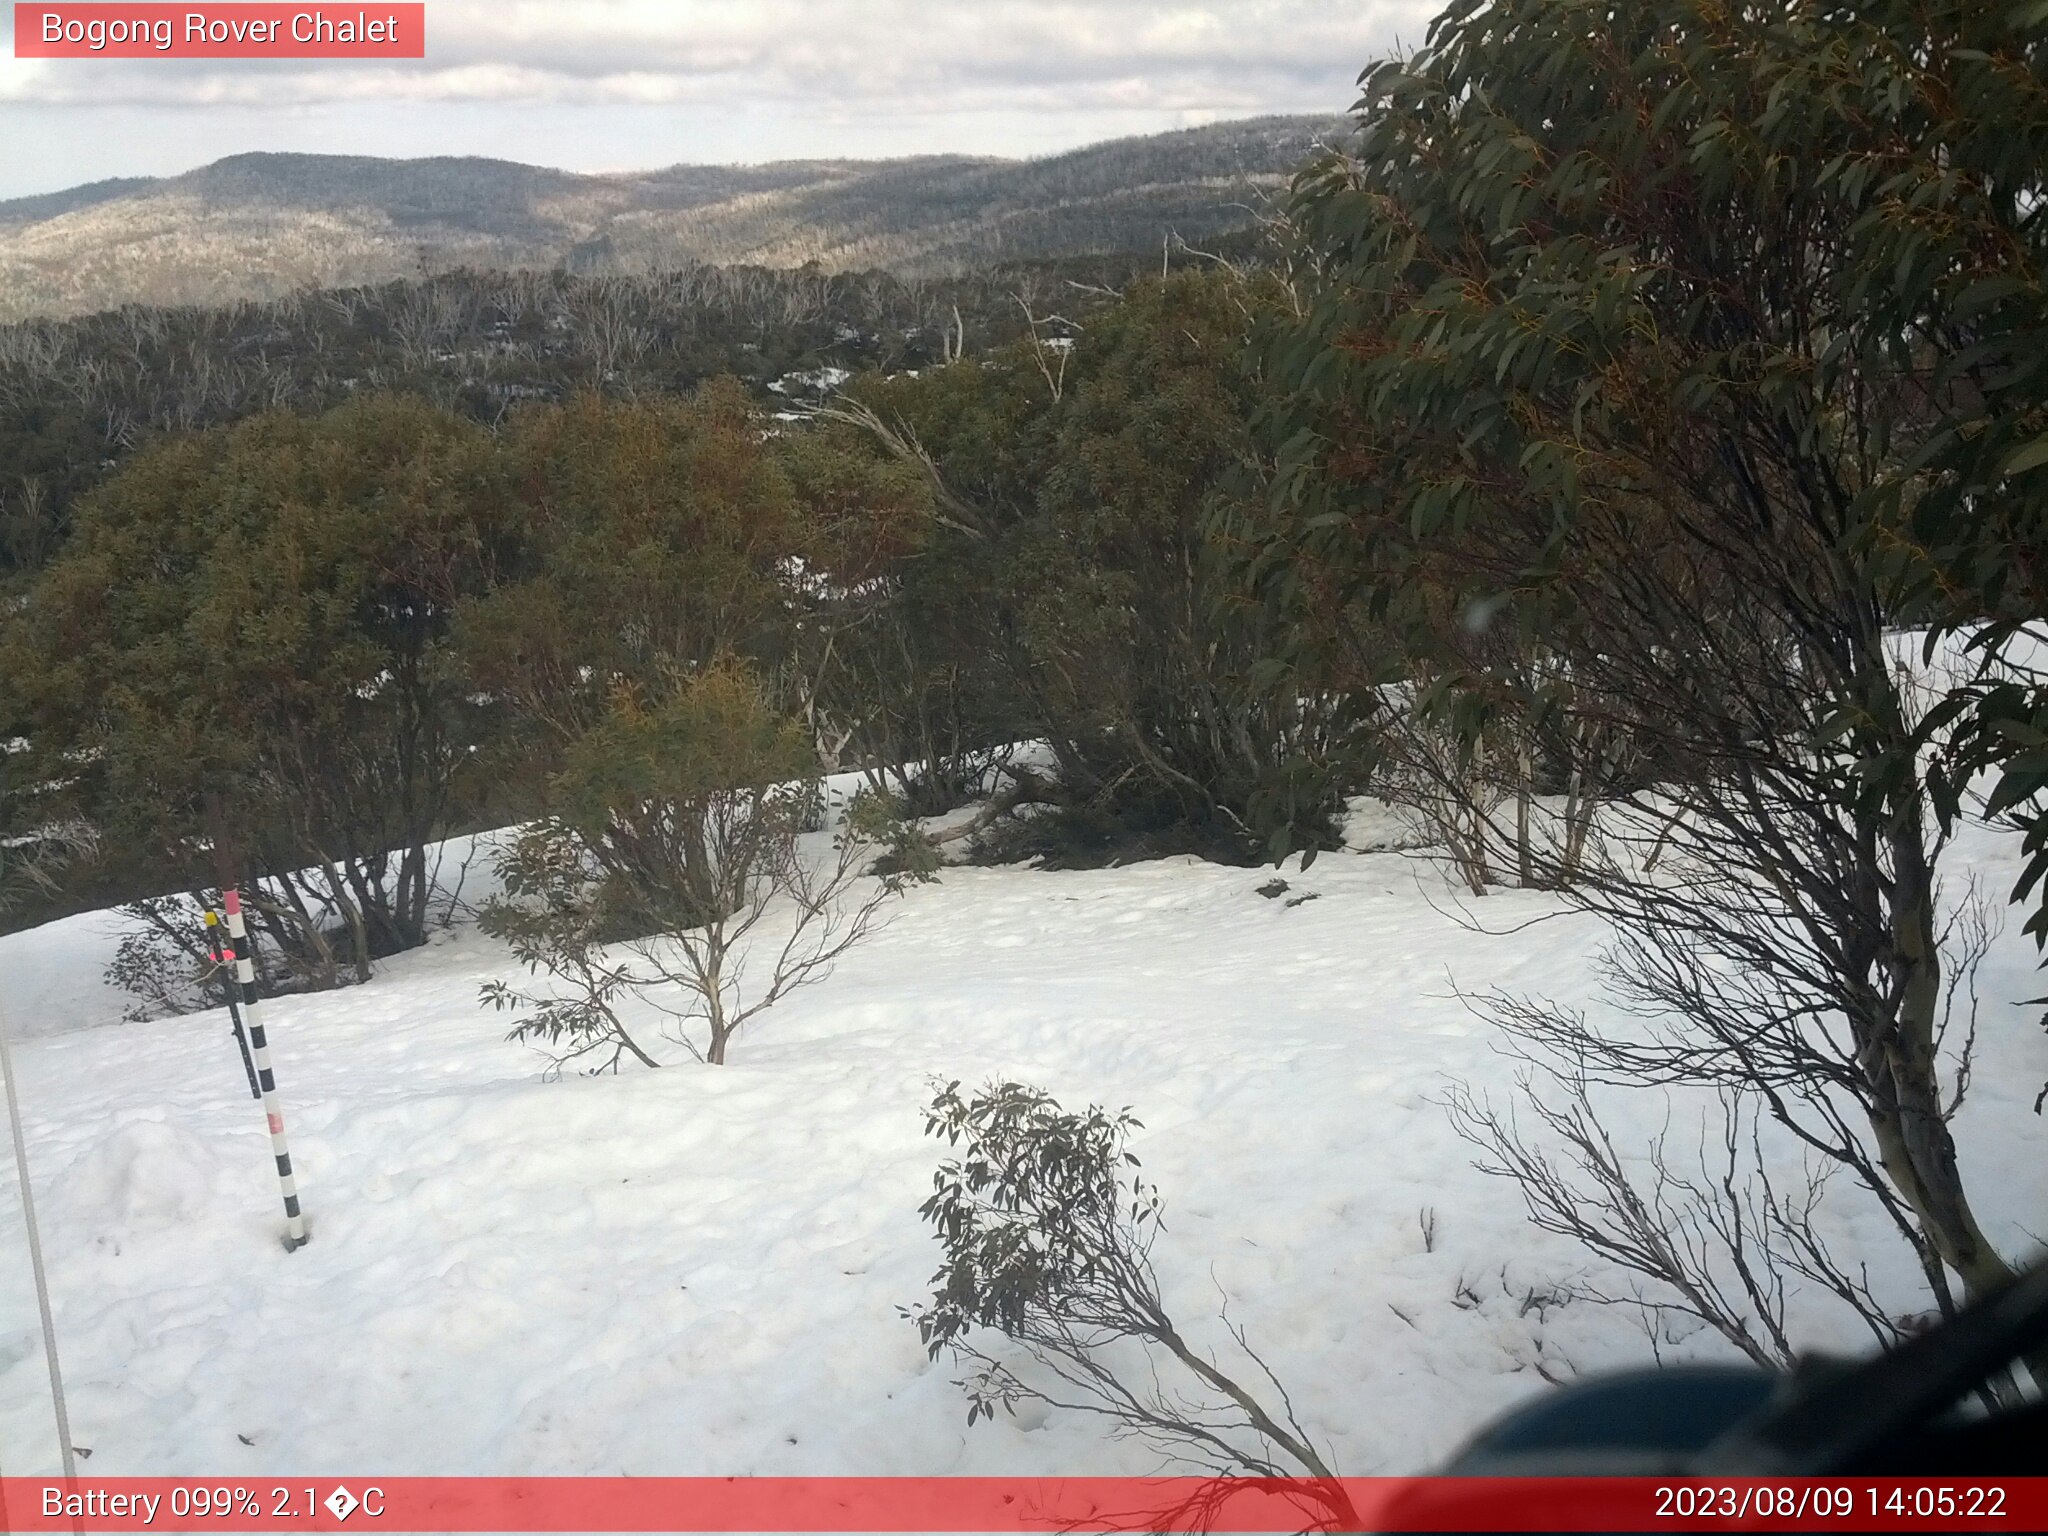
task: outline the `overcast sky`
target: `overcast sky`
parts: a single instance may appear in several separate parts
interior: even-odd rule
[[[0,198],[114,176],[172,174],[237,151],[281,150],[389,155],[484,154],[587,171],[844,154],[865,157],[948,151],[1032,156],[1106,138],[1272,112],[1338,111],[1350,106],[1356,74],[1371,57],[1419,40],[1435,4],[1401,0],[1220,0],[1188,4],[1109,0],[427,0],[427,58],[402,64],[13,59],[11,4],[0,10]]]

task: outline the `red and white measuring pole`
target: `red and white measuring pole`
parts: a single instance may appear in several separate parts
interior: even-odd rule
[[[235,980],[240,989],[244,1024],[267,1122],[287,1220],[284,1246],[289,1253],[304,1245],[308,1240],[276,1090],[264,1025],[260,1015],[252,951],[238,890],[230,885],[223,890],[223,903],[229,934],[228,956],[235,968]]]

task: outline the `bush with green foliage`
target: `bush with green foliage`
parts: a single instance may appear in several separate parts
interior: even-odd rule
[[[675,678],[649,697],[621,688],[610,711],[570,744],[549,787],[550,815],[516,834],[499,863],[507,894],[486,907],[484,929],[508,940],[529,972],[545,970],[570,993],[526,993],[494,981],[483,992],[492,1007],[536,1010],[511,1036],[553,1046],[557,1064],[600,1049],[658,1065],[634,1038],[618,1008],[628,998],[659,1017],[664,1034],[710,1065],[724,1064],[731,1040],[753,1019],[793,990],[824,978],[837,958],[871,932],[896,884],[862,874],[874,823],[846,830],[823,855],[804,846],[803,826],[817,787],[815,758],[798,724],[774,709],[755,680],[737,664],[723,663]]]
[[[1239,1328],[1229,1329],[1235,1345],[1265,1384],[1257,1391],[1227,1374],[1212,1355],[1189,1340],[1164,1307],[1152,1259],[1163,1203],[1127,1144],[1141,1124],[1127,1109],[1113,1115],[1096,1105],[1075,1114],[1043,1090],[1003,1081],[964,1098],[955,1081],[937,1091],[926,1114],[926,1132],[959,1151],[934,1173],[933,1193],[920,1208],[944,1252],[928,1302],[907,1310],[933,1360],[947,1355],[970,1365],[968,1424],[1032,1403],[1108,1419],[1115,1432],[1143,1438],[1177,1462],[1225,1477],[1256,1476],[1315,1480],[1298,1491],[1322,1521],[1355,1530],[1357,1519],[1321,1450],[1295,1418],[1288,1396]],[[1011,1342],[1029,1363],[1004,1359],[983,1338],[991,1333]]]
[[[540,1008],[514,1036],[543,1038],[570,1057],[606,1045],[652,1063],[621,1021],[616,1004],[628,995],[665,1016],[668,1036],[715,1065],[743,1024],[793,988],[818,977],[873,925],[887,886],[860,884],[857,840],[841,838],[830,858],[807,854],[800,841],[821,805],[813,691],[803,686],[803,620],[818,604],[804,577],[818,567],[816,528],[834,509],[827,498],[800,501],[776,443],[738,387],[720,381],[684,401],[615,402],[593,394],[515,422],[505,449],[523,515],[521,549],[506,578],[466,610],[460,629],[471,677],[513,713],[521,779],[541,815],[501,856],[509,894],[487,912],[487,927],[512,941],[521,961],[571,984],[569,999],[487,988],[489,1002]]]
[[[1281,301],[1271,281],[1217,269],[1137,284],[1120,303],[977,360],[903,379],[863,381],[850,392],[874,438],[930,477],[938,526],[922,551],[918,585],[906,588],[901,620],[931,657],[963,656],[987,680],[1010,738],[1045,741],[1057,762],[1058,809],[1008,834],[1002,848],[1071,863],[1180,851],[1251,861],[1277,846],[1256,824],[1278,821],[1296,846],[1329,846],[1341,787],[1299,774],[1300,760],[1329,755],[1355,729],[1354,703],[1299,672],[1285,691],[1270,688],[1257,665],[1279,642],[1272,617],[1242,590],[1234,548],[1261,470],[1247,429],[1263,385],[1245,366],[1245,339],[1254,317]]]
[[[496,458],[484,432],[418,401],[373,395],[314,419],[269,413],[231,428],[158,443],[80,505],[75,533],[6,626],[4,664],[29,748],[10,766],[43,787],[35,815],[81,814],[144,890],[251,881],[253,915],[314,980],[367,976],[373,958],[425,942],[434,845],[489,802],[489,784],[474,770],[499,723],[494,708],[474,698],[451,654],[455,610],[489,584],[509,531]]]

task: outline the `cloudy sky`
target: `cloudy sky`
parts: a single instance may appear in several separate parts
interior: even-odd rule
[[[1209,0],[1205,3],[1143,3],[1139,0],[427,0],[427,58],[402,64],[13,59],[11,5],[0,12],[0,198],[113,176],[172,174],[237,151],[282,150],[390,155],[485,154],[588,171],[825,155],[878,156],[941,151],[1034,155],[1106,138],[1263,113],[1342,110],[1367,59],[1420,39],[1434,4],[1412,0]]]

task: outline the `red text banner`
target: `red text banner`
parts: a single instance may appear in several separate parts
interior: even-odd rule
[[[2048,1529],[2048,1478],[1937,1479],[1442,1478],[1303,1480],[1168,1478],[327,1478],[0,1478],[0,1529],[10,1532],[143,1531],[280,1532],[1100,1532],[1489,1531],[2033,1531]]]
[[[166,58],[420,59],[425,57],[425,3],[280,4],[266,3],[163,4],[159,3],[60,3],[42,4],[16,3],[13,8],[15,56],[25,58]]]

